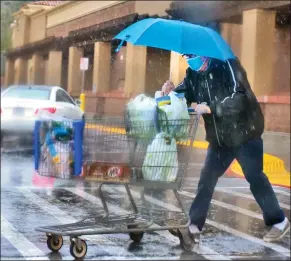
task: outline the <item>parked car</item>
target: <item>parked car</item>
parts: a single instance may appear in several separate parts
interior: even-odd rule
[[[69,119],[77,120],[84,119],[84,114],[78,105],[78,100],[74,101],[70,95],[63,89],[57,86],[33,85],[14,85],[1,92],[1,141],[3,136],[13,134],[32,134],[33,132],[35,121],[41,110],[44,110],[56,115],[65,117]]]

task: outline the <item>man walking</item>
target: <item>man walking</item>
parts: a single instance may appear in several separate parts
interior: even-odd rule
[[[219,177],[223,175],[231,163],[235,158],[240,163],[246,179],[250,185],[250,189],[263,213],[265,224],[272,228],[263,239],[268,242],[280,240],[290,231],[290,224],[279,205],[277,198],[268,179],[263,172],[263,142],[261,136],[264,129],[264,118],[258,102],[249,84],[246,73],[238,59],[230,59],[225,62],[215,59],[193,55],[183,55],[186,59],[189,66],[184,79],[176,88],[169,80],[162,86],[162,94],[167,95],[170,91],[183,92],[188,103],[197,102],[196,112],[203,115],[206,132],[206,139],[209,143],[206,159],[201,173],[197,195],[191,206],[190,211],[191,224],[188,231],[193,235],[200,233],[205,223],[212,196]]]

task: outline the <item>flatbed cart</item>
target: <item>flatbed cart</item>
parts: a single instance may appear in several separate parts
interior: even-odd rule
[[[75,258],[83,258],[87,251],[87,243],[79,237],[86,235],[93,235],[127,233],[133,241],[139,243],[142,239],[145,232],[167,230],[172,234],[179,237],[182,250],[191,251],[194,245],[194,241],[189,244],[184,241],[180,230],[189,228],[190,220],[187,209],[183,205],[179,192],[182,188],[200,116],[192,112],[189,120],[170,121],[166,119],[159,118],[158,123],[154,121],[132,121],[129,116],[124,119],[101,118],[86,122],[82,135],[82,149],[83,173],[79,176],[72,175],[66,178],[83,180],[87,182],[99,182],[98,192],[104,211],[103,213],[93,214],[77,222],[63,225],[47,226],[40,227],[35,230],[46,233],[48,248],[56,253],[63,245],[63,236],[68,236],[70,240],[70,253]],[[133,212],[125,215],[115,215],[109,211],[102,189],[106,184],[124,185]],[[145,191],[160,191],[171,190],[182,211],[170,211],[162,208],[157,209],[152,207],[145,197]],[[39,164],[38,169],[38,175],[59,177],[43,164]],[[128,185],[139,187],[141,205],[137,205]],[[157,133],[166,133],[157,141]],[[154,150],[149,149],[154,142],[158,143]],[[41,146],[37,142],[35,146]],[[42,133],[38,130],[37,134]],[[153,157],[152,161],[148,160]]]

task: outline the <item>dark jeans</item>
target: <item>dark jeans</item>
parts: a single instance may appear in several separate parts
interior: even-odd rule
[[[222,148],[212,144],[209,145],[206,158],[203,169],[202,169],[196,198],[194,200],[190,209],[190,213],[191,223],[196,225],[201,230],[205,223],[209,207],[218,178],[223,175],[233,160],[237,159],[241,166],[246,179],[250,185],[250,189],[262,211],[266,226],[270,226],[283,221],[285,217],[284,213],[280,207],[277,199],[270,183],[268,179],[263,172],[263,142],[261,138],[257,138],[248,142],[235,149]]]

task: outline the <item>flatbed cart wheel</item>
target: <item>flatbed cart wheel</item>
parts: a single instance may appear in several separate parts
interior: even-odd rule
[[[140,243],[143,237],[144,233],[145,232],[130,232],[129,235],[131,240],[135,242],[136,243]],[[127,225],[128,229],[131,229],[136,228],[139,226],[133,225],[128,225],[128,227]]]
[[[63,245],[63,238],[62,236],[52,235],[48,235],[47,238],[47,245],[50,250],[54,252],[58,252],[61,248]]]
[[[81,259],[86,255],[87,251],[87,245],[85,241],[80,239],[77,240],[80,240],[81,246],[82,247],[78,248],[76,242],[73,240],[71,240],[70,250],[70,254],[76,259]]]
[[[188,241],[190,242],[185,242],[181,232],[179,231],[181,230],[177,230],[179,239],[180,241],[180,245],[182,249],[188,252],[191,252],[193,250],[195,243],[195,241],[193,237],[188,230],[189,235],[189,239]]]

